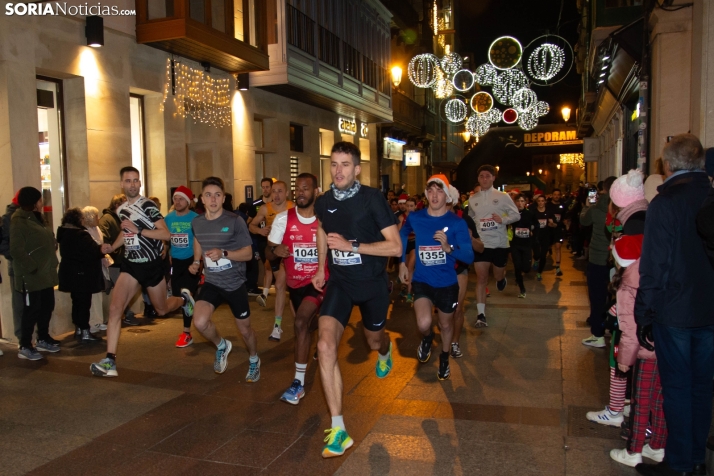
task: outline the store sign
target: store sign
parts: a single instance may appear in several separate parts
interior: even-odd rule
[[[405,159],[405,166],[420,166],[421,164],[420,158],[421,155],[419,150],[406,150],[404,155]]]
[[[362,137],[367,137],[369,131],[367,123],[361,123],[361,125],[360,132]]]
[[[404,142],[389,138],[385,138],[383,145],[383,158],[385,159],[401,161],[403,160],[403,148]]]
[[[356,134],[357,128],[356,121],[346,118],[340,118],[338,128],[341,133]]]
[[[571,145],[583,144],[582,139],[577,139],[577,132],[574,130],[564,130],[562,131],[537,132],[531,133],[524,133],[523,140],[525,146],[528,147],[548,146]]]

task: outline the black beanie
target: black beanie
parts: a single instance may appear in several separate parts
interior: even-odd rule
[[[42,193],[34,187],[24,187],[19,190],[18,196],[18,202],[21,207],[25,207],[34,206],[42,197]]]

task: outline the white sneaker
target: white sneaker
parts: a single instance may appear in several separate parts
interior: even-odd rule
[[[643,446],[642,455],[644,457],[650,459],[659,463],[663,461],[665,454],[665,448],[659,449],[652,449],[648,443]]]
[[[266,307],[267,302],[266,297],[264,294],[261,294],[256,297],[256,299],[257,303],[262,307]]]
[[[638,453],[630,453],[624,448],[622,449],[612,449],[610,452],[610,457],[614,460],[618,462],[627,466],[634,467],[638,464],[642,464],[642,454]]]
[[[274,327],[272,332],[269,338],[270,341],[274,341],[279,342],[281,339],[282,330],[281,327],[276,324]]]
[[[586,417],[589,421],[608,426],[620,427],[624,419],[622,412],[612,412],[607,406],[604,410],[597,412],[587,412]]]
[[[99,333],[99,332],[108,330],[106,324],[102,324],[104,323],[100,324],[96,324],[90,328],[90,332],[93,334]]]
[[[603,348],[606,346],[604,336],[602,337],[596,337],[592,334],[591,336],[587,338],[582,340],[582,344],[593,347],[598,348]]]
[[[630,417],[630,413],[631,407],[629,404],[624,406],[623,413],[624,418],[628,418]]]

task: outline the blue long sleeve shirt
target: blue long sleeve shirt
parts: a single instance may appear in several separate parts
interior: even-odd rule
[[[406,261],[407,236],[413,231],[415,235],[416,261],[414,274],[412,280],[428,284],[433,287],[446,287],[457,283],[457,276],[455,270],[456,260],[469,264],[473,262],[474,256],[469,233],[465,221],[450,211],[438,218],[428,215],[427,208],[419,211],[410,213],[400,231],[400,235],[402,239],[402,261]],[[434,233],[445,230],[446,236],[449,244],[454,246],[453,252],[449,253],[444,252],[440,243],[433,238]]]

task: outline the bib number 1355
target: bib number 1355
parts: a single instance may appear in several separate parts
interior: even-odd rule
[[[423,265],[428,266],[440,265],[441,264],[446,264],[446,254],[443,249],[440,245],[434,246],[419,246],[419,258]]]

